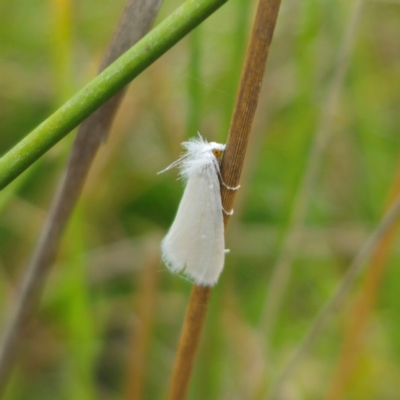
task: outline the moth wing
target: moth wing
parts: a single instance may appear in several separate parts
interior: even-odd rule
[[[216,169],[213,163],[209,163],[191,175],[188,181],[174,221],[167,235],[162,242],[162,248],[163,258],[168,267],[174,272],[184,271],[196,284],[210,286],[216,283],[223,268],[225,254],[224,231],[219,181]]]

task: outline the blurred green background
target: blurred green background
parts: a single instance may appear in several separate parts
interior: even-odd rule
[[[396,0],[364,0],[356,28],[345,38],[356,0],[283,0],[270,54],[244,170],[226,245],[230,250],[222,277],[214,290],[190,390],[189,399],[261,399],[341,279],[350,262],[381,217],[395,189],[399,166],[400,86],[400,2]],[[39,312],[30,331],[5,399],[10,400],[63,399],[131,399],[129,386],[137,348],[147,349],[142,366],[143,399],[165,398],[191,283],[168,272],[159,259],[159,243],[174,217],[183,190],[175,171],[156,175],[180,155],[180,143],[199,132],[210,141],[225,142],[246,47],[257,1],[231,0],[133,82],[119,112],[110,137],[98,155],[48,281]],[[0,153],[9,149],[94,76],[123,8],[123,1],[0,0]],[[337,388],[344,338],[350,334],[356,300],[365,293],[372,304],[355,359],[346,375],[345,389],[337,399],[399,399],[400,387],[400,239],[398,233],[383,265],[383,278],[372,295],[361,278],[348,300],[284,388],[283,399],[326,399]],[[0,194],[0,323],[3,330],[73,141],[73,132]],[[328,133],[312,190],[307,197],[308,210],[296,247],[289,284],[272,334],[267,336],[261,327],[270,278],[287,231],[296,195],[303,177],[314,135],[320,126],[341,51],[349,40],[354,42],[343,81],[339,82],[337,101],[322,129]],[[182,1],[165,0],[157,21],[170,14]]]

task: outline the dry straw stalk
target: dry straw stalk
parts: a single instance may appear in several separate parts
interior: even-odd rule
[[[222,179],[231,187],[237,186],[239,182],[252,125],[257,106],[266,63],[280,6],[281,0],[260,0],[257,9],[253,28],[244,65],[229,132],[226,149],[221,168]],[[194,285],[189,301],[186,313],[174,366],[168,400],[182,400],[186,398],[190,378],[206,313],[211,292],[211,288]],[[232,209],[236,192],[221,187],[221,192],[223,207],[227,210]],[[224,214],[224,224],[226,229],[230,217]]]

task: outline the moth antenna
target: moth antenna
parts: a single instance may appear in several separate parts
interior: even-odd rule
[[[161,171],[160,171],[156,174],[161,174],[175,167],[180,165],[183,162],[189,157],[194,156],[190,153],[192,152],[187,151],[184,155],[182,155],[179,159],[175,161],[167,167]],[[209,151],[208,147],[207,149],[202,150],[199,154],[201,154]],[[200,139],[204,141],[204,140],[199,132],[197,132]],[[185,142],[183,144],[187,143],[189,142]],[[190,143],[190,138],[189,141]]]
[[[189,155],[190,154],[185,154],[177,160],[175,161],[163,170],[158,172],[157,173],[157,174],[161,174],[177,166],[185,160]]]

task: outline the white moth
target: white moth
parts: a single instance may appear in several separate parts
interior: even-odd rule
[[[186,151],[183,156],[160,173],[164,172],[176,166],[180,168],[180,176],[187,184],[174,221],[161,246],[163,259],[168,268],[175,273],[182,271],[198,285],[211,286],[216,284],[224,266],[225,250],[223,212],[231,215],[233,211],[228,213],[223,209],[220,191],[220,182],[230,190],[237,190],[239,186],[235,188],[228,187],[221,179],[220,170],[220,162],[226,145],[213,142],[209,143],[200,136],[193,138],[181,145]]]

